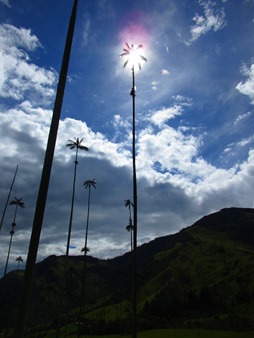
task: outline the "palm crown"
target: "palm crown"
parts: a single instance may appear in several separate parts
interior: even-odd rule
[[[87,147],[82,145],[81,143],[83,142],[83,137],[82,139],[76,138],[73,139],[75,140],[70,140],[66,141],[69,142],[65,145],[68,147],[70,147],[70,149],[74,149],[75,148],[88,151],[88,148]]]
[[[20,207],[22,208],[26,207],[25,206],[24,202],[22,202],[22,198],[16,198],[16,197],[8,204],[13,205],[15,205]]]
[[[96,188],[96,184],[95,179],[91,179],[93,180],[86,180],[83,185],[86,187],[84,188],[88,188],[89,186],[89,188],[93,187]]]
[[[141,61],[147,62],[147,59],[142,55],[138,52],[143,48],[143,44],[139,44],[136,48],[133,44],[129,45],[126,41],[126,46],[127,47],[123,48],[123,53],[119,56],[122,57],[127,57],[127,59],[124,64],[123,67],[125,68],[130,61],[132,69],[136,66],[136,63],[141,71]]]
[[[25,208],[25,205],[23,201],[22,202],[22,198],[18,198],[16,197],[8,204],[11,205],[15,205],[15,210],[14,214],[13,225],[15,225],[15,222],[17,213],[17,209],[18,207]]]

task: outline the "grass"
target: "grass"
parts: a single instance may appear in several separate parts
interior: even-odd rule
[[[240,332],[218,331],[196,330],[172,330],[167,329],[163,330],[157,330],[145,331],[138,334],[138,338],[155,338],[153,337],[160,338],[249,338],[253,337],[253,331],[252,333]],[[125,338],[129,338],[132,336],[129,336]]]
[[[222,331],[218,331],[196,330],[175,330],[165,329],[163,330],[157,330],[145,331],[138,333],[138,338],[194,338],[253,338],[253,332],[242,332]],[[107,335],[103,336],[85,336],[82,338],[121,338],[119,337],[126,338],[131,338],[131,335],[126,336],[112,335]]]
[[[145,331],[138,333],[138,338],[196,338],[253,338],[254,332],[245,332],[223,331],[219,331],[197,330],[167,329],[161,330],[155,330]],[[86,335],[81,338],[131,338],[131,335],[121,336],[123,335],[104,335],[98,336]],[[48,338],[55,337],[55,334],[51,333],[53,334],[46,335],[42,337]],[[0,333],[0,338],[10,337],[12,336],[4,336],[3,333]],[[68,335],[68,338],[76,338],[76,334],[74,335]],[[64,335],[59,337],[60,338],[64,338]]]

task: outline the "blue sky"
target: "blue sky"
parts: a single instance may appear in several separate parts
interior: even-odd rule
[[[253,132],[254,110],[254,47],[253,40],[254,18],[254,0],[181,0],[131,1],[107,0],[89,1],[79,0],[76,25],[66,88],[38,256],[38,261],[52,254],[65,254],[71,197],[74,153],[66,147],[67,140],[75,137],[84,138],[83,144],[89,148],[88,152],[80,152],[78,168],[77,189],[71,245],[71,255],[79,254],[83,245],[88,191],[83,188],[83,181],[94,178],[98,186],[92,192],[92,200],[89,239],[91,255],[102,258],[114,257],[130,250],[130,237],[125,228],[128,222],[128,211],[124,206],[124,200],[132,198],[131,128],[132,107],[131,96],[131,70],[127,67],[123,69],[123,60],[119,57],[126,42],[143,45],[143,55],[149,60],[136,75],[138,209],[138,243],[142,244],[157,237],[177,232],[203,216],[226,207],[253,207],[254,161],[254,136]],[[18,211],[16,232],[14,236],[9,268],[16,267],[15,258],[21,255],[25,261],[33,220],[34,212],[58,78],[72,5],[72,0],[0,0],[0,131],[1,135],[0,168],[0,205],[3,210],[16,165],[20,166],[11,197],[23,197],[26,208]],[[1,268],[5,264],[10,228],[14,210],[9,206],[0,236],[0,258]]]

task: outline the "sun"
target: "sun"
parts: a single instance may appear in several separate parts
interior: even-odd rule
[[[127,42],[124,49],[123,47],[123,52],[120,56],[125,58],[126,60],[124,63],[123,67],[125,68],[128,64],[132,69],[138,68],[141,69],[143,63],[146,62],[147,62],[147,60],[144,56],[140,54],[140,50],[144,47],[143,46],[142,44],[137,45],[131,44],[130,46]]]

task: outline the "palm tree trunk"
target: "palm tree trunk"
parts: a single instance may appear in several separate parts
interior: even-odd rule
[[[130,230],[131,234],[130,233],[131,240],[131,253],[133,250],[133,229]]]
[[[83,325],[82,314],[85,313],[86,291],[86,270],[87,256],[87,252],[85,249],[84,253],[83,272],[82,286],[80,304],[79,314],[78,323],[78,327],[77,338],[80,338],[81,336],[81,326]],[[84,316],[83,319],[85,319]]]
[[[10,239],[8,252],[7,257],[5,268],[3,277],[5,277],[7,273],[8,264],[9,260],[10,250],[11,250],[12,240],[13,235],[11,232],[11,236]]]
[[[85,313],[85,309],[86,293],[86,279],[87,273],[86,269],[87,257],[87,252],[88,232],[89,221],[90,211],[90,198],[91,188],[89,185],[88,203],[87,216],[86,229],[85,238],[84,257],[83,276],[82,287],[80,304],[79,317],[78,327],[78,331],[77,338],[79,338],[81,334],[81,319],[82,313]]]
[[[87,218],[86,230],[85,239],[85,248],[87,248],[88,236],[89,219],[90,217],[90,199],[91,187],[89,186],[88,202]]]
[[[18,165],[17,165],[13,179],[13,180],[10,187],[8,196],[6,202],[3,213],[1,220],[0,227],[0,232],[3,224],[3,223],[6,211],[9,201],[12,190],[16,177],[18,169]]]
[[[16,203],[14,216],[13,223],[11,223],[15,226],[17,224],[15,224],[17,212],[18,207],[18,203],[17,205]]]
[[[66,257],[70,256],[69,255],[70,240],[71,236],[72,223],[73,215],[74,205],[75,195],[76,177],[77,168],[78,160],[77,162],[78,152],[78,148],[77,146],[76,153],[74,164],[74,169],[73,186],[72,195],[71,208],[69,224],[68,235],[67,242],[66,253]]]
[[[134,65],[132,68],[132,99],[133,107],[133,131],[132,146],[133,168],[133,192],[134,214],[134,218],[133,241],[133,249],[132,256],[133,254],[132,267],[132,338],[137,338],[137,253],[136,255],[137,247],[137,191],[136,168],[136,151],[135,136],[136,132],[135,123],[135,76]]]
[[[25,324],[26,322],[28,303],[32,285],[32,281],[39,243],[45,208],[51,172],[56,141],[64,93],[67,75],[71,49],[74,31],[76,16],[78,0],[74,0],[67,36],[60,74],[59,79],[56,96],[50,129],[49,133],[47,146],[38,195],[37,200],[29,248],[27,259],[22,292],[18,315],[14,333],[14,338],[24,338]]]

